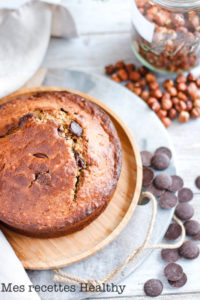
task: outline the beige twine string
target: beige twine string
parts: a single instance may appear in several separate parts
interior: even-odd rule
[[[144,192],[141,196],[141,200],[145,197],[149,198],[152,202],[152,214],[149,226],[147,232],[146,236],[141,246],[133,251],[132,253],[128,255],[124,262],[113,270],[103,278],[101,280],[93,279],[85,279],[65,273],[65,272],[59,269],[55,270],[56,274],[53,279],[56,281],[65,283],[74,284],[86,283],[86,284],[95,286],[100,285],[100,287],[103,283],[107,283],[109,282],[115,277],[131,262],[136,259],[143,250],[148,249],[172,249],[179,248],[183,243],[185,239],[185,230],[183,225],[181,221],[175,216],[173,216],[174,220],[180,225],[182,229],[182,233],[181,237],[177,243],[175,244],[169,244],[147,245],[148,242],[152,233],[153,227],[155,222],[155,218],[157,213],[157,202],[155,198],[152,194],[148,192]]]

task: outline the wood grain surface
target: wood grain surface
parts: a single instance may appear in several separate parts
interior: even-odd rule
[[[66,266],[79,261],[92,255],[104,247],[116,237],[126,225],[133,213],[138,201],[141,192],[142,174],[142,170],[140,154],[138,148],[132,135],[124,124],[122,120],[105,105],[98,100],[79,92],[53,87],[39,87],[30,89],[23,89],[12,94],[2,99],[1,102],[9,101],[13,96],[26,95],[33,92],[44,91],[55,91],[64,90],[73,92],[82,96],[94,102],[102,108],[109,114],[115,125],[122,145],[122,169],[116,190],[106,210],[93,222],[82,230],[66,236],[57,238],[46,239],[30,238],[3,228],[2,229],[15,251],[17,255],[26,269],[39,270],[56,268]]]

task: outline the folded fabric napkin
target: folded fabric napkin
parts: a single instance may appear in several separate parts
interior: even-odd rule
[[[76,35],[76,28],[72,17],[61,0],[37,0],[33,1],[17,0],[6,0],[0,2],[0,67],[0,98],[20,88],[36,71],[39,67],[43,59],[47,49],[51,35],[58,37],[71,37]]]
[[[6,0],[0,2],[0,93],[0,98],[20,88],[36,71],[39,67],[43,59],[46,52],[51,35],[58,37],[71,37],[76,35],[76,28],[73,19],[68,11],[59,0],[40,1],[14,0]],[[12,248],[0,230],[0,300],[39,300],[38,295],[34,292],[29,292],[28,286],[32,284],[27,275],[21,263],[16,256]],[[14,285],[20,286],[21,292],[12,291]],[[9,292],[10,288],[12,292]]]

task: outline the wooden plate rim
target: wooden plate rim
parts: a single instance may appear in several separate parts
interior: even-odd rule
[[[56,265],[52,263],[52,265],[47,267],[43,266],[37,267],[32,267],[28,264],[26,264],[23,260],[21,261],[25,269],[36,270],[44,270],[65,267],[71,265],[89,257],[101,250],[117,237],[118,234],[123,230],[130,219],[133,213],[138,202],[141,190],[142,184],[142,165],[140,153],[138,147],[134,138],[130,131],[123,121],[106,105],[99,100],[89,95],[75,90],[53,86],[40,86],[42,87],[27,88],[21,89],[7,96],[0,99],[0,104],[4,103],[10,100],[14,97],[31,94],[36,92],[55,91],[65,91],[76,94],[90,100],[99,106],[104,110],[117,121],[122,128],[126,134],[130,142],[133,151],[135,156],[136,168],[136,184],[133,198],[123,218],[119,223],[115,229],[105,238],[94,247],[85,251],[78,255],[74,256],[70,258],[70,262],[57,264]]]

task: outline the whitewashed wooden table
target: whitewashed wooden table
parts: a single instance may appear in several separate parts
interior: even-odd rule
[[[131,0],[65,0],[64,2],[72,14],[75,20],[77,29],[77,37],[70,40],[58,39],[52,39],[50,43],[48,51],[43,63],[43,67],[52,68],[70,68],[104,75],[104,66],[119,60],[124,60],[127,62],[137,62],[132,53],[130,43],[130,29],[131,25],[130,16],[130,12]],[[160,299],[181,299],[186,300],[200,299],[200,285],[199,281],[200,257],[193,261],[179,260],[188,276],[188,283],[180,289],[175,289],[170,287],[163,275],[163,269],[165,264],[160,257],[160,250],[155,250],[143,264],[130,276],[122,283],[127,286],[122,296],[112,294],[113,297],[141,299],[145,299],[143,291],[143,285],[145,281],[151,278],[160,278],[164,284],[164,290],[162,296],[158,297]],[[195,193],[194,199],[192,203],[196,208],[196,215],[193,217],[200,221],[200,193],[196,188],[194,184],[194,180],[200,173],[200,120],[196,120],[182,125],[175,121],[172,126],[167,130],[175,146],[178,172],[183,178],[186,186],[192,188]],[[108,295],[101,295],[101,298],[112,298]]]

